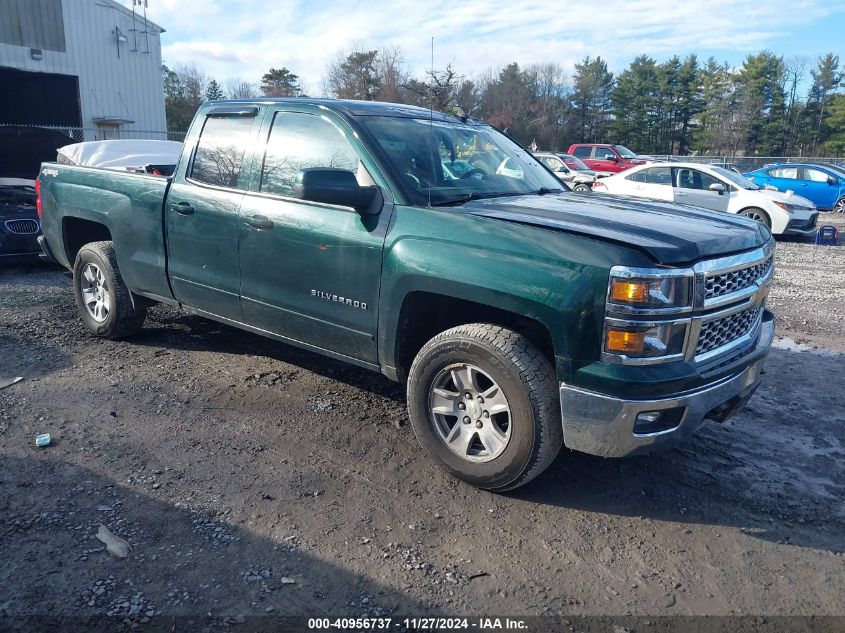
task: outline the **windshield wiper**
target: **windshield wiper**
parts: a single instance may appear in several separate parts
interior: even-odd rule
[[[539,195],[544,195],[557,193],[561,193],[565,190],[558,188],[553,188],[541,187],[541,188],[529,193]]]
[[[457,205],[476,200],[499,197],[522,195],[525,194],[518,192],[508,192],[486,193],[473,192],[460,197],[433,202],[431,206],[444,206]]]

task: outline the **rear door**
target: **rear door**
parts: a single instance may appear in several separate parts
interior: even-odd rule
[[[390,218],[390,207],[376,215],[362,215],[350,207],[305,201],[294,197],[294,183],[300,169],[322,167],[346,169],[354,173],[360,185],[373,185],[375,169],[360,143],[345,122],[324,112],[288,107],[268,108],[261,134],[262,143],[266,140],[266,153],[262,161],[256,161],[256,175],[241,208],[240,241],[241,296],[245,322],[249,324],[287,338],[341,354],[347,357],[373,363],[377,361],[376,336],[382,257],[386,229]]]
[[[209,313],[238,321],[242,320],[239,294],[240,282],[238,253],[239,211],[248,182],[249,169],[245,168],[244,160],[251,157],[250,149],[258,128],[257,107],[240,109],[228,106],[209,110],[203,122],[194,122],[194,127],[201,126],[199,136],[187,141],[193,145],[190,158],[185,167],[181,166],[170,188],[165,207],[169,274],[175,297],[185,305]]]
[[[676,202],[719,211],[727,211],[730,198],[730,187],[713,176],[697,169],[687,168],[674,168],[673,179],[673,195]],[[721,184],[726,189],[722,192],[713,191],[708,188],[714,184]]]
[[[672,169],[669,167],[650,167],[652,168],[643,169],[626,176],[625,180],[630,182],[629,189],[633,189],[633,196],[649,198],[670,202],[674,199],[672,175]]]
[[[838,198],[839,189],[838,184],[838,178],[827,172],[817,168],[803,167],[803,177],[795,193],[807,198],[821,208],[827,209],[832,208]],[[834,184],[830,183],[833,178]]]
[[[780,166],[772,168],[768,172],[768,179],[764,178],[763,186],[773,187],[780,191],[795,190],[799,184],[798,180],[800,173],[799,167],[795,166]]]
[[[593,147],[591,146],[575,146],[574,150],[572,153],[572,155],[580,159],[592,169],[596,169],[594,163],[596,162],[592,159]]]

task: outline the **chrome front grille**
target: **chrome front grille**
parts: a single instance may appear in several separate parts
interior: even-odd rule
[[[33,235],[39,232],[39,225],[37,221],[33,219],[23,219],[5,220],[5,226],[10,233],[22,235]]]
[[[699,356],[720,348],[750,333],[756,326],[761,316],[762,310],[760,306],[755,305],[742,311],[708,321],[702,323],[696,348],[695,355]]]
[[[772,270],[774,259],[773,253],[765,260],[747,267],[734,270],[728,272],[711,274],[705,277],[705,300],[714,299],[750,288],[760,280],[766,278]]]

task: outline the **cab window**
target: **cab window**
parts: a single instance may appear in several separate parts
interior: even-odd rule
[[[591,153],[592,149],[591,147],[576,147],[573,153],[574,156],[578,158],[590,158]]]
[[[189,177],[195,181],[212,185],[231,188],[238,188],[240,174],[246,148],[248,145],[254,120],[253,116],[209,116],[203,126],[195,154]]]
[[[333,168],[347,170],[355,174],[361,184],[370,184],[363,176],[365,172],[355,151],[340,128],[323,116],[294,112],[277,112],[274,117],[267,144],[266,152],[261,174],[260,191],[285,196],[292,196],[297,176],[300,170],[308,168]]]

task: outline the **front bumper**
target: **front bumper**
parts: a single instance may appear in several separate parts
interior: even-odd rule
[[[755,355],[756,360],[737,373],[695,390],[671,395],[665,398],[646,400],[627,400],[577,388],[562,383],[560,389],[561,410],[565,445],[574,450],[607,457],[619,457],[649,451],[662,444],[677,442],[691,435],[709,418],[722,422],[741,408],[750,398],[759,386],[766,357],[774,336],[774,320],[763,321],[758,341],[749,355]],[[643,419],[655,414],[672,422],[669,428],[651,431]]]
[[[37,242],[37,236],[41,234],[37,218],[34,214],[22,213],[11,215],[7,213],[0,217],[0,263],[22,260],[36,260],[41,251]],[[27,222],[33,225],[34,230],[30,232],[16,232],[15,221]]]
[[[786,236],[792,236],[806,238],[814,237],[817,231],[817,226],[818,212],[814,212],[807,218],[799,218],[790,220],[786,228],[782,233]]]

